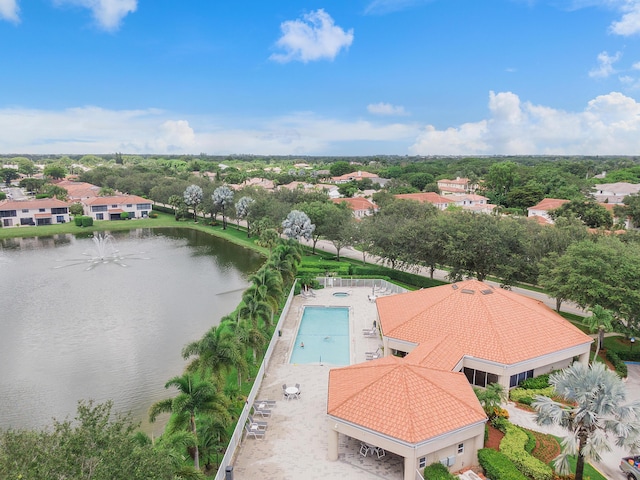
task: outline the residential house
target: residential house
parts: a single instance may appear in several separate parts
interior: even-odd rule
[[[465,210],[477,213],[492,213],[497,206],[493,204],[490,204],[487,197],[475,194],[463,194],[459,195],[448,195],[446,198],[455,203],[453,205],[459,206]]]
[[[484,387],[495,382],[508,389],[529,378],[567,367],[577,358],[582,364],[588,362],[592,339],[542,302],[473,279],[461,282],[376,299],[378,323],[383,343],[383,358],[330,371],[328,393],[329,459],[337,459],[339,433],[373,444],[404,457],[404,480],[414,480],[416,471],[434,462],[441,462],[454,471],[477,462],[477,452],[483,445],[484,425],[487,419],[473,391],[473,386]]]
[[[617,183],[601,184],[596,184],[593,188],[594,193],[593,194],[595,198],[598,202],[604,202],[614,204],[622,204],[625,196],[632,195],[637,195],[640,191],[640,184],[633,184],[626,182],[615,182]]]
[[[275,188],[275,184],[272,180],[255,177],[246,180],[241,184],[229,184],[230,188],[236,191],[248,186],[263,188],[267,190],[273,191]]]
[[[393,197],[400,199],[417,201],[421,203],[430,203],[435,206],[440,210],[445,210],[449,205],[455,203],[450,199],[442,196],[434,192],[421,192],[423,193],[397,194]]]
[[[335,204],[346,203],[352,211],[355,218],[360,219],[365,217],[371,215],[378,210],[377,206],[373,203],[367,199],[362,197],[355,197],[351,198],[341,198],[331,199]]]
[[[93,198],[98,196],[101,189],[101,187],[85,182],[79,182],[68,180],[62,180],[57,183],[57,185],[63,188],[67,191],[69,201],[81,201],[84,199]]]
[[[348,183],[352,181],[359,181],[365,178],[369,178],[373,182],[383,186],[388,182],[388,179],[381,178],[376,174],[364,171],[356,171],[354,172],[348,173],[340,176],[336,176],[331,179],[334,183],[339,184]]]
[[[129,218],[143,218],[148,216],[152,209],[152,201],[133,195],[124,195],[122,196],[110,196],[90,198],[83,201],[85,215],[91,216],[95,220],[120,220],[122,217],[122,213],[127,213]]]
[[[541,217],[545,219],[547,223],[553,224],[554,221],[549,214],[549,211],[554,210],[564,204],[569,202],[569,200],[563,199],[545,198],[536,205],[528,208],[528,217],[532,217],[536,216]]]
[[[437,185],[439,190],[442,195],[457,195],[461,194],[474,193],[477,188],[477,184],[473,184],[468,178],[460,177],[456,177],[456,180],[446,179],[442,179],[437,181]]]
[[[10,227],[23,225],[38,226],[65,223],[70,221],[69,210],[69,203],[53,198],[29,200],[20,201],[8,200],[0,203],[0,218],[2,222],[2,227]]]

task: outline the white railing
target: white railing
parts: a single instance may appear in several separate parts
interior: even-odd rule
[[[315,279],[325,288],[343,288],[364,287],[371,288],[373,293],[378,295],[404,293],[409,290],[382,279],[373,279],[330,277],[319,277]]]
[[[226,467],[231,465],[238,446],[240,445],[244,430],[244,426],[262,383],[263,378],[279,337],[279,333],[283,323],[289,311],[294,295],[297,280],[292,287],[282,311],[270,342],[265,354],[261,365],[256,375],[253,386],[246,401],[228,445],[226,452],[221,462],[214,480],[225,480],[226,472]]]

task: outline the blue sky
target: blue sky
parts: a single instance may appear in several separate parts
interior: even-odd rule
[[[171,0],[0,0],[0,153],[110,153],[308,155],[527,155],[640,155],[640,0],[279,0],[275,1]]]

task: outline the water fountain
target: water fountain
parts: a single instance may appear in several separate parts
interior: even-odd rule
[[[72,262],[55,268],[60,268],[82,264],[89,264],[85,270],[91,270],[100,264],[107,264],[112,263],[124,267],[129,266],[123,262],[125,258],[130,259],[149,259],[145,257],[136,257],[135,254],[129,254],[121,255],[119,251],[116,247],[115,241],[112,235],[107,232],[101,232],[93,235],[92,239],[95,247],[93,252],[89,253],[84,253],[81,255],[90,256],[89,260],[81,259],[71,259],[66,262]]]

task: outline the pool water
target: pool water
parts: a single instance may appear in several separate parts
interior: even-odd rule
[[[349,295],[349,293],[347,292],[336,292],[332,294],[334,295],[332,296],[337,297],[348,297]]]
[[[290,359],[290,363],[297,364],[319,363],[343,366],[350,364],[349,338],[349,307],[325,307],[305,306],[293,350]]]

